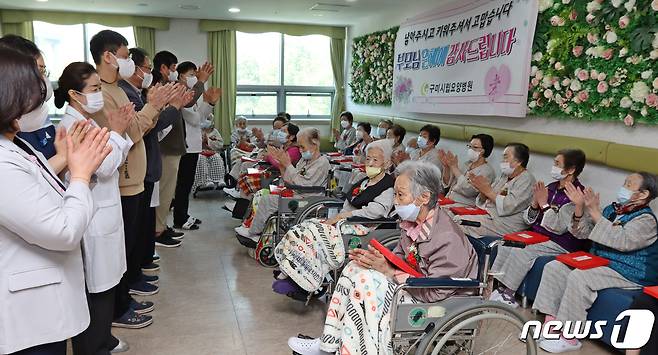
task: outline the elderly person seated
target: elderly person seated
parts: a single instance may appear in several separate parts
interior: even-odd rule
[[[391,353],[391,330],[389,324],[392,296],[396,284],[404,283],[410,275],[394,268],[380,252],[370,247],[366,249],[354,249],[350,251],[351,262],[347,264],[343,271],[331,300],[322,336],[316,339],[289,338],[288,344],[294,352],[304,355],[344,353],[374,354]],[[438,197],[442,190],[439,168],[424,162],[405,162],[398,167],[398,176],[395,183],[395,210],[403,221],[400,225],[402,229],[401,239],[393,253],[405,260],[415,259],[413,265],[424,277],[445,277],[474,278],[477,274],[478,262],[476,254],[466,237],[448,215],[437,206]],[[405,302],[436,302],[457,294],[460,290],[436,289],[410,289],[403,297]]]
[[[306,128],[297,133],[297,139],[301,153],[301,159],[295,167],[288,153],[280,148],[269,147],[268,152],[278,165],[283,182],[290,185],[311,187],[326,186],[329,173],[330,164],[327,158],[320,153],[320,136],[317,128]],[[264,195],[260,200],[250,227],[243,224],[235,229],[239,239],[249,246],[255,248],[268,218],[278,210],[279,195]],[[296,194],[296,196],[301,198],[306,194]]]
[[[195,179],[193,186],[193,192],[202,189],[220,189],[224,187],[225,169],[224,161],[221,155],[224,143],[223,138],[219,132],[214,126],[213,122],[209,120],[201,124],[202,130],[202,151],[198,158],[196,170]]]
[[[361,163],[365,160],[366,150],[367,145],[373,141],[371,134],[372,129],[370,124],[362,122],[357,124],[357,128],[356,135],[357,141],[351,148],[351,153],[354,157],[354,161],[357,163]]]
[[[353,116],[351,112],[347,111],[341,113],[340,118],[340,123],[342,131],[340,131],[334,127],[333,132],[335,142],[334,146],[339,152],[344,153],[347,148],[355,144],[357,140],[356,135],[356,130],[353,126]]]
[[[622,288],[631,289],[658,284],[658,224],[649,204],[657,196],[658,190],[655,175],[642,172],[629,175],[618,192],[617,201],[600,210],[599,195],[590,188],[584,190],[567,184],[567,194],[575,206],[571,228],[572,234],[578,238],[587,238],[594,243],[589,252],[609,260],[609,265],[584,270],[572,268],[558,261],[553,261],[547,264],[544,270],[533,308],[547,315],[546,321],[554,320],[563,321],[586,321],[587,311],[596,300],[598,291],[609,288]],[[554,353],[578,350],[582,344],[576,339],[568,340],[564,338],[553,340],[540,340],[539,346],[546,351]]]
[[[442,179],[444,188],[448,188],[449,191],[446,197],[461,205],[475,205],[475,200],[479,192],[469,181],[468,176],[471,174],[485,177],[486,181],[490,183],[495,180],[495,172],[486,159],[492,152],[494,145],[494,140],[492,136],[485,134],[473,135],[467,147],[467,163],[464,167],[464,171],[460,170],[457,157],[450,151],[439,150],[439,156],[442,166]]]
[[[403,142],[406,135],[406,129],[398,124],[394,124],[388,130],[386,136],[389,139],[393,140],[394,144],[393,145],[393,155],[407,151]]]
[[[394,164],[398,164],[409,159],[413,160],[429,162],[438,166],[441,164],[436,147],[440,141],[441,133],[440,128],[434,125],[426,125],[421,128],[419,136],[414,141],[410,141],[408,145],[416,148],[408,152],[400,152],[393,157]]]
[[[572,186],[583,189],[578,177],[583,170],[586,162],[586,157],[584,152],[578,149],[566,149],[558,152],[554,160],[554,164],[551,170],[551,175],[554,181],[546,186],[540,181],[534,186],[532,203],[525,212],[524,216],[525,222],[531,225],[531,230],[549,237],[550,241],[526,246],[525,248],[517,248],[502,246],[498,248],[498,253],[492,268],[500,276],[496,277],[502,285],[492,293],[490,299],[505,303],[514,308],[518,307],[515,298],[515,293],[538,257],[543,256],[556,255],[589,249],[589,243],[585,240],[575,238],[568,230],[573,217],[575,206],[567,194],[567,186]]]
[[[391,120],[385,119],[387,120],[381,120],[378,124],[378,126],[373,128],[371,134],[372,138],[375,140],[383,139],[386,138],[388,130],[393,126],[393,122]]]
[[[462,226],[465,233],[474,237],[487,236],[500,236],[526,229],[527,225],[523,218],[524,212],[532,202],[535,179],[531,173],[526,169],[529,159],[529,150],[526,145],[519,143],[509,143],[505,148],[503,154],[503,160],[501,164],[501,175],[492,186],[484,176],[472,174],[467,175],[471,185],[480,192],[476,200],[476,205],[486,210],[488,214],[468,216],[464,219],[481,223],[480,227]]]

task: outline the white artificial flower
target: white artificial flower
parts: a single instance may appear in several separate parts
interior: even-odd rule
[[[581,90],[582,87],[580,81],[576,79],[571,80],[570,89],[575,92]]]
[[[634,84],[630,92],[630,96],[634,102],[644,102],[650,91],[650,90],[648,86],[645,82],[640,81],[632,83]]]
[[[651,8],[655,11],[658,11],[658,0],[653,0],[651,4]]]
[[[569,4],[571,1],[572,0],[562,0],[562,4]]]
[[[537,105],[536,101],[534,100],[532,101],[528,104],[528,106],[531,110],[532,109],[536,107]]]
[[[550,39],[547,43],[547,52],[550,52],[555,48],[557,44],[557,40],[553,39]]]
[[[615,32],[613,31],[609,31],[604,35],[604,39],[605,39],[607,43],[611,44],[616,42],[618,38]]]
[[[544,96],[545,98],[549,98],[549,100],[552,96],[553,98],[553,94],[552,90],[548,89],[547,88],[544,92]]]
[[[624,6],[628,12],[631,12],[635,6],[636,0],[630,0],[624,4]]]
[[[648,113],[647,108],[647,106],[646,106],[642,107],[642,108],[640,112],[642,116],[646,117]]]
[[[592,1],[588,3],[587,2],[586,8],[588,13],[591,13],[597,11],[601,9],[601,5],[596,1]]]
[[[618,8],[620,7],[623,2],[623,0],[612,0],[611,3],[613,7]]]
[[[540,80],[544,77],[543,75],[543,71],[539,70],[535,73],[535,79],[536,77],[539,81]]]
[[[645,79],[649,79],[652,75],[653,71],[651,70],[646,70],[641,73],[641,78],[647,80]]]
[[[620,107],[624,108],[628,108],[631,107],[632,103],[632,101],[629,97],[625,96],[620,101]]]
[[[652,85],[654,89],[658,90],[658,77],[656,77],[653,82]]]
[[[539,11],[540,13],[552,7],[554,2],[552,1],[554,0],[540,0],[539,3]]]
[[[533,60],[535,61],[539,61],[543,58],[543,54],[540,52],[536,52],[533,56]]]
[[[657,31],[654,35],[654,38],[652,42],[652,47],[658,49],[658,33]]]
[[[621,58],[627,55],[628,53],[628,49],[625,47],[623,47],[619,52],[619,57]]]
[[[532,66],[531,69],[530,75],[534,77],[538,70],[538,67],[536,66]]]

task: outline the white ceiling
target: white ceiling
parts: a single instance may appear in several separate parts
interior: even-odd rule
[[[14,8],[109,13],[114,13],[202,19],[227,19],[335,25],[353,25],[368,17],[398,11],[402,7],[424,4],[431,6],[441,2],[440,0],[408,0],[404,2],[397,0],[49,0],[45,2],[40,2],[36,0],[0,0],[0,8]],[[310,11],[311,7],[319,3],[324,4],[347,6],[332,8],[338,12],[330,11]],[[180,5],[191,5],[200,7],[195,10],[180,9]],[[233,14],[228,12],[229,7],[237,7],[241,9],[241,13]]]

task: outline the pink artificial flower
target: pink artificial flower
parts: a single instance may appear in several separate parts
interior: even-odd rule
[[[539,80],[537,78],[533,78],[531,81],[532,86],[535,87],[539,85]]]
[[[646,98],[645,101],[648,106],[658,108],[658,95],[654,93],[650,93]]]
[[[549,99],[553,97],[553,93],[552,90],[548,89],[547,88],[544,92],[544,97],[548,98]]]
[[[598,36],[597,34],[589,33],[587,35],[587,39],[589,43],[594,44],[596,44],[598,41]]]
[[[588,79],[589,78],[589,74],[587,70],[580,70],[577,75],[577,76],[580,81],[584,81]]]
[[[606,73],[599,73],[597,77],[598,80],[601,81],[605,80],[607,76]]]
[[[572,10],[570,14],[569,13],[569,18],[571,21],[575,21],[577,19],[578,15],[579,14],[575,11],[577,10]]]
[[[601,94],[606,93],[608,89],[608,84],[604,81],[600,81],[597,86],[597,92]]]
[[[618,22],[619,28],[623,29],[627,27],[630,21],[630,18],[626,15],[625,15],[621,17]]]
[[[595,15],[591,14],[593,13],[588,13],[586,16],[586,22],[589,24],[591,24],[595,18]]]
[[[539,93],[537,92],[533,92],[532,96],[534,100],[535,99],[538,99],[539,97]]]
[[[589,95],[587,91],[583,90],[576,95],[578,95],[578,99],[582,102],[587,101],[587,100],[589,97]]]
[[[599,73],[598,72],[596,69],[591,69],[590,72],[590,77],[593,79],[597,78]]]
[[[583,46],[575,46],[574,48],[573,46],[572,52],[575,57],[578,57],[582,55],[583,50]]]
[[[565,94],[565,96],[568,100],[569,99],[573,97],[573,92],[571,90],[567,90]]]
[[[628,114],[627,115],[623,121],[625,125],[630,127],[634,125],[634,119],[632,115]]]
[[[655,11],[658,11],[658,0],[653,0],[651,4],[651,8]]]
[[[614,52],[612,48],[609,48],[604,51],[603,50],[602,57],[606,60],[610,60],[613,56]]]

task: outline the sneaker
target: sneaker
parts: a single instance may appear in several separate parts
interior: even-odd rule
[[[224,209],[230,212],[234,212],[233,211],[236,205],[236,201],[232,200],[231,201],[227,201],[224,205]]]
[[[575,339],[573,341],[565,339],[561,337],[558,339],[544,339],[538,343],[540,348],[550,353],[560,353],[574,351],[578,350],[582,347],[582,343]]]
[[[186,233],[176,231],[171,228],[167,226],[166,230],[164,231],[162,235],[170,237],[179,237],[184,235]]]
[[[199,226],[192,221],[191,221],[188,219],[184,224],[180,225],[176,225],[172,226],[176,229],[191,230],[198,230],[199,228]]]
[[[142,278],[142,280],[146,282],[151,284],[156,285],[159,283],[159,278],[158,276],[148,275],[143,275]]]
[[[154,272],[159,270],[160,268],[160,266],[154,262],[147,265],[143,266],[142,267],[142,271],[147,272]]]
[[[184,239],[184,233],[181,233],[182,235],[175,234],[170,237],[170,239],[172,239],[178,241],[182,241]]]
[[[130,308],[122,317],[113,321],[112,324],[113,327],[133,329],[138,329],[146,327],[153,323],[153,318],[150,316],[137,313]]]
[[[188,218],[188,222],[192,222],[194,224],[198,225],[202,224],[202,221],[199,219],[195,217],[189,216]]]
[[[292,351],[298,354],[303,355],[329,355],[334,353],[331,353],[320,350],[320,338],[312,339],[307,339],[295,337],[291,337],[288,341],[288,345]]]
[[[172,239],[173,238],[167,238],[159,237],[155,239],[155,245],[161,247],[172,248],[179,247],[182,243],[181,241]]]
[[[241,226],[234,228],[234,231],[239,235],[246,238],[250,238],[249,229],[243,225],[239,225]],[[258,240],[259,239],[254,240],[257,242]]]
[[[139,281],[129,286],[129,294],[133,295],[146,296],[150,296],[155,294],[159,292],[159,287],[155,285],[149,283],[145,281]]]
[[[152,257],[153,263],[159,263],[161,258],[160,257],[158,253],[157,254],[157,250]]]
[[[124,341],[120,339],[117,339],[119,342],[115,348],[111,350],[110,349],[110,353],[120,353],[128,351],[130,349],[129,344]]]
[[[232,188],[226,189],[226,187],[223,191],[232,198],[237,199],[241,197],[240,192],[236,188]]]
[[[139,314],[143,314],[151,312],[154,310],[154,303],[149,301],[145,301],[139,302],[131,298],[130,307],[135,313]]]

